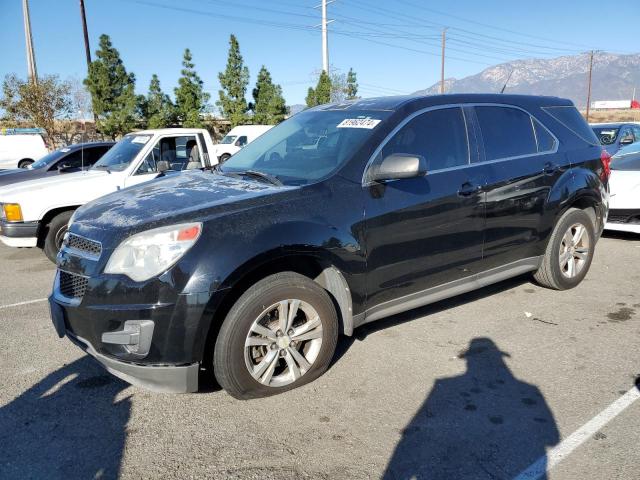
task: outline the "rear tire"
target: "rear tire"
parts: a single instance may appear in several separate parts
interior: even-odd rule
[[[315,379],[327,370],[335,351],[338,333],[338,319],[333,302],[325,290],[307,277],[291,272],[283,272],[265,278],[248,289],[234,304],[223,323],[216,339],[213,360],[215,376],[219,384],[232,396],[238,399],[258,398],[276,394],[301,386]]]
[[[18,164],[18,168],[25,168],[30,165],[34,163],[34,161],[30,159],[22,159]]]
[[[54,263],[56,263],[57,254],[60,249],[65,234],[68,229],[69,220],[73,214],[73,211],[66,211],[55,216],[50,222],[46,236],[44,240],[44,244],[43,249],[46,256]]]
[[[535,280],[541,285],[556,290],[564,290],[576,287],[584,278],[588,272],[592,261],[596,240],[595,231],[592,218],[583,210],[571,208],[558,221],[551,236],[541,265],[534,275]]]

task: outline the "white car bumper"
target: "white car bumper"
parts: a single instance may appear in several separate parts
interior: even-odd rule
[[[6,236],[0,235],[0,241],[6,245],[12,247],[37,247],[37,237],[15,238],[8,237]]]
[[[605,230],[614,231],[630,232],[640,234],[640,224],[617,223],[607,222],[605,225]]]

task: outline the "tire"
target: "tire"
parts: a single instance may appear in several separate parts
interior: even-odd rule
[[[219,163],[221,164],[227,161],[231,156],[231,155],[226,153],[222,155],[221,155],[219,159]]]
[[[46,256],[54,263],[56,263],[56,256],[62,244],[63,237],[67,230],[69,221],[74,211],[67,211],[59,214],[50,221],[44,241],[43,249]]]
[[[557,290],[564,290],[576,287],[584,278],[588,272],[593,258],[594,250],[597,239],[592,217],[583,210],[571,208],[558,221],[552,233],[540,267],[534,274],[534,278],[540,285]],[[579,228],[582,228],[581,233],[577,233]]]
[[[335,351],[338,334],[338,319],[333,302],[325,290],[307,277],[291,272],[283,272],[265,278],[248,289],[233,305],[222,325],[215,343],[213,359],[215,377],[220,385],[232,396],[238,399],[258,398],[278,394],[311,382],[327,370]],[[276,330],[284,331],[278,314],[282,311],[278,305],[286,301],[289,313],[294,307],[297,313],[291,322],[285,335],[275,334]],[[260,344],[246,345],[250,340]],[[316,313],[319,320],[311,319]]]
[[[34,161],[30,159],[24,159],[18,162],[18,168],[25,168],[30,165],[34,163]]]

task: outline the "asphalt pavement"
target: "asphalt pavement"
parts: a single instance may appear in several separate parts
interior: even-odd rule
[[[351,338],[341,338],[333,365],[323,377],[305,387],[266,399],[238,402],[210,382],[197,394],[176,395],[147,392],[114,378],[70,342],[57,337],[50,322],[45,298],[50,291],[55,269],[38,249],[0,249],[0,478],[190,478],[279,479],[316,478],[337,479],[386,478],[444,479],[449,478],[507,479],[514,478],[591,479],[640,479],[640,406],[634,385],[640,375],[640,236],[608,235],[600,241],[590,273],[578,288],[560,293],[539,287],[525,276],[363,327]]]

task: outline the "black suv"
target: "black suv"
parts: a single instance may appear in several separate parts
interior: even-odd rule
[[[218,168],[168,177],[108,195],[76,210],[57,260],[58,270],[50,302],[54,327],[118,376],[134,384],[161,391],[188,392],[197,390],[199,370],[213,370],[218,383],[236,398],[262,397],[306,384],[328,369],[340,333],[350,335],[360,325],[528,272],[543,286],[561,290],[575,287],[586,275],[607,214],[609,159],[594,134],[570,101],[557,98],[503,95],[450,95],[427,97],[393,97],[324,105],[299,113],[258,138]]]

